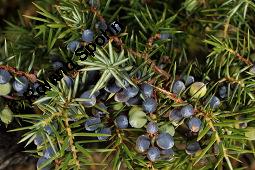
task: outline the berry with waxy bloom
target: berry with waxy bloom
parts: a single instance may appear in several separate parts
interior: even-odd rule
[[[50,146],[43,151],[43,155],[46,159],[50,159],[55,153],[53,148]]]
[[[210,108],[215,109],[216,109],[220,106],[221,102],[219,98],[215,96],[214,96],[210,99],[209,104]]]
[[[44,128],[44,129],[49,135],[53,134],[53,128],[52,130],[53,126],[56,131],[58,129],[58,125],[57,122],[54,122],[50,125],[46,125]]]
[[[156,142],[159,147],[163,149],[169,149],[173,147],[174,145],[174,141],[172,136],[168,133],[162,133],[158,135],[156,139]]]
[[[88,29],[86,29],[85,31],[84,29],[82,36],[82,40],[88,43],[92,42],[93,41],[94,33],[92,30]]]
[[[194,77],[189,75],[190,76],[184,75],[186,76],[182,76],[184,77],[182,78],[185,84],[185,86],[189,86],[190,84],[194,83],[195,80]]]
[[[24,76],[20,76],[22,77],[17,77],[17,78],[13,83],[13,89],[18,92],[22,93],[26,91],[28,87],[28,83],[29,83],[27,78]]]
[[[64,75],[64,77],[63,78],[68,88],[69,87],[70,88],[73,84],[73,79],[69,76]]]
[[[129,124],[128,119],[126,115],[119,115],[115,120],[116,126],[121,129],[124,129],[128,127],[128,122]]]
[[[172,122],[177,123],[183,118],[181,113],[180,110],[176,109],[173,109],[169,114],[169,120]]]
[[[223,87],[220,87],[219,91],[219,95],[223,100],[226,96],[227,98],[227,87],[226,86],[222,86]]]
[[[100,127],[101,119],[97,117],[90,117],[92,118],[89,118],[85,121],[84,126],[85,124],[85,129],[88,131],[94,131]]]
[[[79,97],[81,98],[88,99],[88,101],[83,101],[82,104],[87,107],[91,107],[95,105],[96,103],[96,98],[95,94],[91,95],[91,91],[86,91]]]
[[[188,121],[188,125],[189,129],[193,132],[198,132],[201,128],[201,124],[202,124],[201,120],[195,117],[192,118]]]
[[[116,93],[114,97],[114,100],[118,102],[127,102],[129,98],[127,92],[126,91],[122,91],[117,93]]]
[[[150,113],[154,112],[156,110],[157,106],[157,102],[152,98],[146,98],[144,102],[143,103],[143,108],[145,112]]]
[[[193,115],[194,114],[194,110],[193,106],[189,104],[190,105],[183,106],[180,111],[182,116],[186,118],[187,118]]]
[[[177,94],[177,95],[184,91],[186,89],[185,84],[181,81],[180,80],[176,81],[173,85],[173,88],[172,89],[173,93]]]
[[[3,69],[0,69],[0,84],[4,84],[8,83],[11,79],[12,78],[11,74],[7,71]]]
[[[144,83],[141,85],[141,90],[143,95],[146,97],[151,97],[153,93],[153,88],[150,84]]]
[[[43,168],[42,168],[41,167],[44,163],[44,161],[45,163],[48,159],[44,157],[40,157],[38,160],[36,165],[37,169],[41,169],[40,168],[42,169],[41,170],[51,170],[52,168],[52,164],[48,165]]]
[[[154,162],[158,160],[159,160],[160,156],[160,150],[156,147],[153,147],[149,148],[149,149],[147,153],[147,157],[150,161]]]
[[[78,41],[74,41],[70,42],[67,46],[67,50],[72,51],[70,52],[75,52],[80,46],[80,42]]]
[[[195,142],[188,144],[186,148],[186,153],[189,155],[194,155],[197,151],[201,150],[201,148],[198,142]]]
[[[43,142],[43,137],[40,135],[36,135],[36,137],[34,139],[34,144],[38,146],[42,144]]]
[[[147,125],[146,131],[148,132],[146,133],[152,134],[156,134],[158,131],[158,127],[156,123],[154,122],[149,122]]]
[[[103,134],[111,135],[111,129],[106,127],[107,128],[103,128],[101,129],[96,133]],[[101,140],[106,140],[111,136],[98,136],[98,139]]]
[[[127,88],[123,90],[128,97],[130,98],[134,97],[138,94],[139,90],[137,87],[130,86],[128,87]]]
[[[145,135],[142,135],[138,137],[136,141],[136,148],[138,151],[139,152],[144,152],[148,150],[150,146],[151,142],[150,144],[150,140],[149,137]]]
[[[117,86],[115,82],[110,81],[104,89],[106,89],[104,90],[110,93],[116,93],[120,91],[121,89],[121,87]]]

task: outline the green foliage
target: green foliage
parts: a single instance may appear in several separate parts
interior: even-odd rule
[[[69,88],[63,79],[56,84],[49,83],[50,87],[45,95],[35,98],[25,98],[3,94],[1,98],[1,109],[0,118],[5,124],[9,124],[12,120],[20,122],[20,127],[10,131],[21,131],[25,133],[19,143],[25,142],[26,146],[31,145],[38,136],[42,137],[42,143],[32,150],[26,151],[36,156],[43,156],[45,149],[49,147],[53,148],[53,156],[41,165],[40,169],[51,164],[57,169],[164,169],[239,169],[235,166],[245,154],[251,154],[254,160],[254,126],[255,98],[254,94],[255,74],[250,70],[253,66],[255,49],[255,34],[254,23],[255,3],[250,0],[207,1],[189,0],[182,1],[120,0],[108,0],[100,1],[99,7],[92,8],[87,1],[79,0],[41,1],[37,0],[34,4],[37,13],[31,16],[23,15],[29,22],[28,26],[24,22],[24,18],[17,22],[6,21],[5,29],[0,33],[6,38],[0,50],[1,66],[9,66],[17,69],[11,72],[15,78],[19,71],[37,76],[39,82],[42,77],[50,77],[52,59],[57,58],[67,61],[71,60],[81,68],[71,71],[66,74],[74,79],[74,84]],[[145,114],[140,106],[130,106],[113,100],[115,94],[110,94],[106,100],[98,102],[92,107],[86,107],[81,103],[91,98],[80,98],[80,94],[89,89],[87,85],[88,75],[91,71],[99,71],[99,78],[93,77],[96,82],[90,89],[91,93],[90,97],[106,87],[113,78],[125,89],[125,81],[134,87],[139,87],[145,81],[154,87],[153,96],[159,105],[155,112]],[[80,40],[83,30],[91,29],[99,35],[99,31],[94,25],[100,21],[110,23],[118,19],[126,28],[120,35],[112,36],[106,46],[96,48],[95,56],[89,56],[87,60],[81,62],[80,58],[66,49],[67,45],[74,40]],[[146,154],[139,154],[135,147],[138,136],[146,133],[146,123],[150,121],[155,121],[159,127],[160,132],[166,132],[174,136],[175,145],[173,149],[175,154],[165,160],[151,162],[146,158]],[[183,118],[177,123],[169,121],[169,116],[173,109],[179,109],[191,103],[195,108],[194,116],[202,120],[202,128],[197,134],[190,132],[186,124],[187,118]],[[105,115],[100,124],[100,128],[107,126],[112,129],[111,134],[85,131],[84,124],[87,119],[95,116],[96,109],[102,111]],[[201,88],[202,92],[189,85],[179,96],[172,93],[173,82],[182,79],[183,75],[193,75],[196,82],[203,82],[205,86]],[[211,109],[209,100],[214,96],[219,96],[219,90],[224,85],[227,90],[226,98],[221,98],[220,109]],[[114,120],[117,116],[124,113],[128,115],[131,127],[124,129],[117,129]],[[185,149],[188,144],[195,141],[199,142],[201,149],[193,155],[187,155]],[[167,39],[160,39],[161,33],[168,33],[171,37]],[[107,110],[100,108],[100,102],[108,103]],[[46,126],[52,130],[51,135],[45,131]],[[21,112],[22,108],[30,108],[29,112]],[[156,137],[151,135],[152,142],[155,146]],[[0,93],[6,93],[6,89],[0,89]],[[99,140],[98,137],[108,137],[104,140]],[[141,99],[145,99],[145,95],[140,94]],[[239,163],[244,169],[247,165]],[[15,110],[14,105],[20,108]],[[7,111],[6,105],[11,109]],[[57,129],[54,124],[58,125]]]

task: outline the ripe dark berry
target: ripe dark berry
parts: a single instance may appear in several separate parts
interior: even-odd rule
[[[170,34],[168,33],[160,33],[160,39],[163,40],[168,39],[170,36]]]
[[[142,102],[141,98],[138,96],[134,96],[136,97],[133,97],[127,100],[129,101],[126,102],[125,103],[127,106],[140,105]]]
[[[156,147],[153,147],[149,148],[149,149],[147,153],[147,157],[150,161],[154,162],[158,160],[159,160],[160,156],[160,150]]]
[[[172,89],[173,93],[178,94],[179,94],[185,90],[186,89],[185,84],[181,81],[180,80],[176,81],[173,85],[173,88]]]
[[[171,149],[165,149],[161,150],[161,160],[171,160],[172,159],[174,155],[174,151]]]
[[[129,124],[128,119],[126,115],[119,115],[115,120],[116,126],[121,129],[124,129],[128,127],[128,122]]]
[[[139,91],[140,90],[136,87],[131,86],[127,87],[127,88],[123,90],[127,95],[129,98],[135,97],[138,93]]]
[[[188,125],[189,129],[193,132],[198,132],[200,130],[202,122],[201,121],[201,120],[195,117],[191,118],[188,122]]]
[[[47,159],[44,157],[40,157],[37,162],[37,166],[36,164],[37,168],[37,169],[44,170],[51,170],[52,169],[52,165],[51,164],[46,166],[43,168],[40,167],[49,159]]]
[[[97,117],[90,117],[92,118],[89,118],[85,121],[84,126],[85,124],[85,129],[88,131],[94,131],[100,127],[101,119]]]
[[[178,123],[182,118],[182,115],[180,111],[181,110],[175,109],[173,110],[169,113],[169,120],[172,122]]]
[[[54,154],[55,153],[53,148],[50,146],[43,151],[43,155],[46,159],[50,159]]]
[[[173,147],[174,145],[174,141],[172,136],[168,133],[161,133],[161,135],[160,133],[156,139],[156,142],[159,147],[163,149],[169,149]]]
[[[161,154],[164,155],[169,156],[174,155],[174,151],[171,149],[163,149],[162,151],[161,149]]]
[[[13,83],[13,89],[18,92],[23,93],[27,90],[28,86],[28,82],[29,83],[26,77],[24,76],[20,76],[22,77],[17,77]]]
[[[105,22],[101,21],[99,21],[99,22],[95,24],[96,29],[100,30],[100,29],[104,31],[107,29],[107,24]]]
[[[187,118],[193,115],[194,114],[194,110],[192,105],[187,105],[183,107],[182,107],[180,111],[182,116],[183,117]]]
[[[209,102],[210,108],[215,109],[217,109],[220,105],[221,102],[219,98],[215,96],[213,96],[210,100]]]
[[[153,93],[153,87],[150,85],[146,83],[145,83],[141,85],[141,90],[144,96],[147,97],[151,97]]]
[[[148,136],[142,135],[138,137],[136,141],[136,150],[137,148],[138,152],[142,152],[140,153],[147,151],[149,149],[150,145],[150,140]]]
[[[201,149],[201,148],[198,142],[193,142],[195,143],[191,143],[187,145],[186,149],[186,153],[189,155],[193,155],[198,151]]]
[[[116,93],[114,97],[115,101],[120,102],[127,102],[129,98],[127,92],[126,91],[122,91],[117,93]]]
[[[103,134],[111,135],[111,129],[109,128],[103,128],[101,129],[96,133]],[[106,140],[111,136],[98,136],[98,139],[101,140]]]
[[[147,126],[146,130],[148,134],[156,134],[158,131],[158,127],[156,123],[154,122],[149,122]]]
[[[223,98],[227,97],[227,87],[226,86],[222,86],[221,88],[220,86],[219,93],[220,97]]]
[[[56,131],[58,129],[58,125],[57,122],[54,122],[50,125],[48,125],[44,127],[44,129],[49,135],[53,134],[53,129],[52,129],[53,127]]]
[[[36,137],[34,139],[34,144],[38,146],[42,144],[43,142],[43,137],[40,135],[36,135]]]
[[[69,43],[67,47],[67,51],[68,50],[72,52],[75,52],[80,46],[80,42],[78,41],[73,41]]]
[[[7,71],[2,69],[0,69],[0,84],[4,84],[8,83],[11,79],[12,78],[11,74]]]
[[[92,42],[93,41],[94,33],[92,30],[88,29],[84,30],[84,31],[82,35],[82,40],[88,43]]]
[[[121,87],[117,86],[115,82],[111,82],[111,80],[105,88],[104,88],[107,92],[112,93],[116,93],[120,91],[121,89]]]
[[[189,86],[190,84],[194,83],[195,80],[193,76],[189,76],[185,75],[185,77],[184,75],[182,79],[185,83],[185,86]]]
[[[73,80],[71,77],[64,75],[64,77],[63,78],[68,88],[69,87],[70,88],[72,86],[74,81]]]
[[[157,107],[157,102],[152,98],[146,98],[144,102],[143,103],[143,110],[148,113],[151,113],[155,111]]]
[[[60,70],[62,68],[64,68],[64,63],[60,61],[56,61],[52,63],[52,66],[55,71]]]
[[[90,91],[85,91],[80,97],[80,98],[89,99],[87,101],[83,101],[82,104],[87,107],[91,107],[95,105],[96,103],[96,96],[94,94],[91,96],[90,97],[91,93]]]

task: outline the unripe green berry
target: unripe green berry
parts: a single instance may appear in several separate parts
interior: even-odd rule
[[[6,107],[1,111],[0,115],[1,121],[5,123],[5,124],[9,124],[13,119],[13,112],[8,108],[10,107]]]
[[[196,82],[192,84],[190,88],[190,92],[189,90],[191,96],[195,98],[201,98],[206,94],[207,90],[206,85],[202,82]]]
[[[5,96],[9,94],[11,91],[12,87],[10,83],[6,83],[4,84],[0,84],[0,94],[1,96]]]

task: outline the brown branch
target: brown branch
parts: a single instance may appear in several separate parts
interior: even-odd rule
[[[22,71],[20,71],[13,67],[9,66],[0,65],[0,69],[3,69],[12,73],[13,74],[17,75],[18,76],[23,76],[27,77],[30,81],[34,83],[35,82],[37,81],[36,75],[34,74],[27,73]]]
[[[177,98],[177,95],[174,94],[169,92],[166,90],[156,86],[152,85],[155,89],[163,93],[164,94],[170,99],[176,102],[177,103],[184,103],[184,102],[181,98]]]
[[[73,141],[74,135],[73,137],[72,132],[68,121],[68,117],[66,116],[66,112],[65,114],[65,123],[67,134],[69,138],[69,144],[71,148],[70,148],[72,152],[75,163],[78,169],[80,169],[80,163],[78,159],[76,147],[74,145],[74,139]]]
[[[160,39],[160,34],[157,34],[153,36],[148,39],[147,46],[150,47],[151,47],[154,41]]]
[[[239,60],[243,62],[247,65],[252,65],[253,63],[247,58],[248,59],[245,58],[235,51],[231,49],[227,49],[227,51],[228,51],[232,54],[236,56]]]
[[[101,14],[95,7],[91,7],[90,10],[90,11],[96,15],[99,19],[100,21],[104,22],[105,20],[103,16]]]

